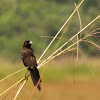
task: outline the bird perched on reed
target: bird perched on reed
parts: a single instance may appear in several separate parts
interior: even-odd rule
[[[33,49],[31,47],[32,41],[28,40],[24,42],[23,47],[21,53],[23,62],[26,67],[30,67],[28,69],[30,72],[32,80],[35,86],[36,86],[40,78],[39,72],[37,68],[37,66],[36,57],[35,57]],[[39,83],[37,87],[39,91],[41,90],[40,83]],[[41,80],[40,81],[41,83]]]

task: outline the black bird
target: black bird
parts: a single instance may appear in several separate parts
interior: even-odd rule
[[[31,47],[32,41],[27,40],[27,41],[24,42],[22,51],[21,52],[23,62],[26,67],[30,67],[28,69],[30,72],[32,80],[35,86],[36,86],[40,78],[39,72],[37,68],[37,66],[36,57],[35,57],[33,49]],[[41,90],[40,83],[39,83],[37,87],[39,91]],[[41,83],[41,80],[40,81]]]

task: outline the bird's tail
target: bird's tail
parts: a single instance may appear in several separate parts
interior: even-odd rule
[[[32,69],[30,68],[29,68],[32,80],[35,86],[36,86],[40,78],[39,72],[37,68]],[[37,87],[40,92],[41,89],[40,84],[39,83]],[[40,81],[41,83],[41,80]]]

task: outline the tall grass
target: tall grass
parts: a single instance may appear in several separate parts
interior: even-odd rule
[[[46,60],[41,61],[42,58],[50,47],[51,45],[52,47],[52,43],[56,40],[58,35],[60,34],[62,30],[68,23],[71,19],[77,10],[78,13],[79,6],[80,7],[84,0],[83,0],[78,4],[80,5],[76,5],[76,7],[72,14],[69,17],[65,22],[57,33],[53,38],[47,47],[44,51],[42,55],[40,57],[37,62],[39,64],[38,67],[39,68],[40,68],[45,65],[46,65],[43,69],[43,71],[41,73],[41,79],[47,67],[47,65],[45,64],[47,64],[52,60],[58,56],[62,55],[60,54],[66,54],[64,53],[75,51],[73,50],[77,49],[77,60],[78,58],[79,47],[78,44],[83,41],[88,42],[96,46],[98,50],[99,48],[100,50],[100,46],[94,43],[93,41],[89,40],[88,41],[88,37],[90,37],[94,35],[99,34],[100,32],[96,32],[96,30],[93,31],[95,32],[89,32],[86,34],[87,35],[79,39],[78,35],[82,33],[80,32],[84,32],[83,31],[97,20],[100,18],[100,15],[99,15],[95,18],[88,24],[84,27],[82,29],[81,25],[82,26],[80,23],[80,31],[78,32],[69,39],[59,47],[58,46],[60,42],[63,37],[63,35],[64,33],[65,35],[65,30],[63,34],[62,33],[60,38],[58,42],[58,43],[55,47],[53,53],[45,59]],[[23,77],[22,79],[17,82],[9,88],[5,90],[5,91],[0,94],[0,96],[4,95],[5,93],[11,89],[15,88],[17,85],[17,84],[21,83],[20,87],[17,92],[14,98],[14,100],[16,100],[16,99],[21,91],[27,80],[25,80],[27,79]],[[58,77],[59,77],[58,79],[60,79],[60,77],[64,76],[65,76],[65,73],[69,73],[73,72],[69,69],[71,68],[67,68],[67,69],[61,69],[56,73],[55,69],[54,69],[50,72],[50,68],[48,73],[51,73],[52,72],[51,78],[53,76],[54,79]],[[0,82],[4,81],[8,78],[22,71],[23,70],[27,69],[28,68],[24,68],[8,76],[1,80],[0,81]],[[81,71],[83,73],[85,73],[85,75],[88,74],[86,65],[82,67],[80,68],[82,68]],[[36,86],[34,89],[31,97],[30,100],[32,100],[32,98],[35,92],[36,88]],[[72,42],[74,38],[76,38],[77,36],[77,41]],[[75,72],[77,75],[77,71],[79,67],[77,67],[77,70],[76,68]],[[67,44],[71,41],[72,43],[69,45]],[[81,24],[80,18],[80,16],[79,19],[79,20]],[[61,74],[60,76],[58,73],[58,72]],[[68,45],[68,47],[65,46]],[[39,83],[38,81],[38,83],[37,86]],[[78,15],[79,16],[79,12]],[[67,72],[65,71],[67,70]],[[61,73],[62,72],[64,73]],[[47,78],[48,80],[48,77]]]

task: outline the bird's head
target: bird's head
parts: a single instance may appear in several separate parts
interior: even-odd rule
[[[32,41],[28,40],[26,42],[25,40],[23,47],[25,47],[30,48],[32,43]]]

